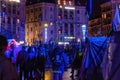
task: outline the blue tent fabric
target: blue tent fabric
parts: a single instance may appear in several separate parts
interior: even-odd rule
[[[120,44],[119,46],[120,42],[120,31],[116,32],[115,31],[112,35],[111,48],[110,53],[108,53],[112,55],[110,55],[112,58],[111,62],[112,64],[108,74],[108,80],[120,80]],[[105,63],[108,64],[110,63]],[[110,67],[110,66],[109,65],[109,67]]]
[[[116,8],[113,20],[112,21],[112,29],[114,32],[118,32],[119,30],[120,22],[120,18],[119,11],[118,4],[116,4]]]
[[[86,39],[85,46],[85,50],[83,54],[82,64],[81,68],[80,79],[83,80],[103,80],[103,78],[102,74],[100,70],[100,66],[102,62],[104,54],[107,49],[108,44],[106,43],[108,42],[110,38],[108,37],[87,37]]]
[[[86,47],[87,49],[86,55],[84,56],[86,56],[85,59],[85,63],[84,64],[85,68],[87,68],[91,66],[92,65],[95,67],[99,66],[101,64],[102,60],[105,50],[107,47],[107,39],[108,41],[107,37],[88,37],[86,43],[87,41],[88,46]]]

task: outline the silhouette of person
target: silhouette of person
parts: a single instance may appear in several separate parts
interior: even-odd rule
[[[7,48],[8,43],[6,37],[5,37],[1,35],[0,36],[0,80],[18,80],[18,73],[15,67],[5,56],[5,52]]]
[[[61,48],[57,47],[55,50],[54,56],[53,56],[52,60],[53,64],[52,62],[53,66],[52,64],[53,70],[53,80],[64,80],[62,78],[64,71],[65,64],[64,61],[65,61],[63,57],[64,52],[63,51]],[[58,57],[58,55],[59,55],[59,56]],[[59,62],[61,63],[58,63]]]

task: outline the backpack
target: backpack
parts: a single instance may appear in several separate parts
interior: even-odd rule
[[[63,59],[62,55],[58,54],[56,54],[53,59],[53,66],[56,67],[60,67],[63,61]]]

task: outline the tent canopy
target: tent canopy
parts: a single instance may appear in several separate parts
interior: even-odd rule
[[[88,37],[86,40],[86,48],[87,50],[85,54],[84,53],[85,59],[85,63],[84,64],[85,68],[87,68],[91,66],[96,67],[100,65],[101,64],[104,53],[107,47],[107,41],[110,40],[106,37]]]

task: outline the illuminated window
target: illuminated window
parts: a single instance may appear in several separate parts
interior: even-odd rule
[[[78,37],[77,42],[81,42],[80,37],[79,39]]]
[[[62,34],[62,29],[59,29],[58,32],[58,34]]]
[[[37,30],[36,29],[35,33],[38,34]]]
[[[20,23],[20,19],[17,19],[17,23]]]
[[[120,8],[120,3],[119,5],[119,10]]]
[[[103,19],[106,19],[106,13],[103,13],[102,16]]]
[[[58,4],[62,3],[60,1],[60,0],[58,0]]]
[[[63,3],[65,6],[66,4],[66,0],[64,0]]]
[[[69,5],[72,5],[72,1],[69,1]]]
[[[102,17],[103,19],[103,15],[102,13]]]
[[[51,21],[50,25],[52,26],[53,24]]]

